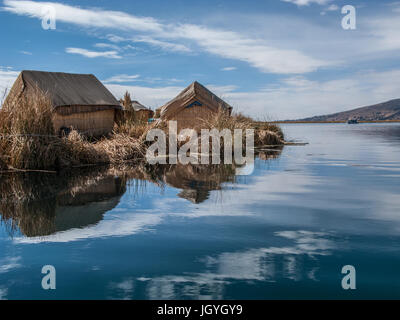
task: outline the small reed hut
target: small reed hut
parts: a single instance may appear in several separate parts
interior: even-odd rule
[[[134,99],[132,102],[129,92],[126,92],[124,96],[120,101],[121,105],[123,106],[123,110],[124,118],[133,120],[137,122],[147,123],[149,119],[151,119],[154,115],[154,111],[146,107],[142,104]]]
[[[160,119],[165,121],[176,120],[178,124],[178,130],[186,128],[197,128],[201,127],[201,119],[208,119],[221,110],[231,114],[232,110],[232,107],[205,87],[196,81],[195,81],[185,89],[176,97],[165,105],[158,109],[156,113],[159,113]]]
[[[75,129],[81,133],[90,136],[97,136],[109,134],[113,129],[116,113],[123,108],[120,104],[106,87],[92,74],[75,74],[55,72],[29,71],[22,71],[15,82],[8,96],[6,101],[12,100],[31,95],[38,90],[49,96],[54,108],[53,125],[56,133],[68,132],[71,128]]]
[[[155,112],[146,107],[139,102],[137,101],[132,101],[132,107],[135,113],[137,118],[147,122],[149,119],[153,117],[154,113]]]

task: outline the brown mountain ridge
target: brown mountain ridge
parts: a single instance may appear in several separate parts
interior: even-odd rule
[[[369,106],[357,108],[352,110],[331,114],[327,115],[323,115],[311,117],[299,120],[300,121],[320,122],[331,121],[346,121],[350,119],[356,119],[360,121],[387,121],[400,120],[400,99],[395,99],[389,101]]]

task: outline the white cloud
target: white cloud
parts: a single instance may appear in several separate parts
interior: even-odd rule
[[[329,6],[326,10],[327,11],[335,11],[339,10],[339,7],[337,5],[333,4]]]
[[[105,83],[127,83],[135,81],[137,81],[139,77],[140,79],[140,75],[135,75],[119,74],[121,75],[116,75],[109,78],[105,80],[102,81]]]
[[[120,47],[114,44],[106,43],[96,43],[94,46],[94,47],[99,48],[108,48],[116,51],[120,51],[121,49]]]
[[[42,5],[49,5],[54,7],[57,13],[57,21],[73,24],[86,27],[91,27],[150,33],[153,36],[143,35],[135,38],[140,41],[159,46],[165,50],[185,52],[191,52],[190,48],[180,43],[176,44],[169,41],[191,41],[204,50],[209,53],[222,57],[246,62],[263,72],[283,74],[311,72],[331,64],[307,55],[297,50],[289,49],[282,49],[277,46],[272,46],[262,39],[255,38],[237,32],[221,30],[198,25],[186,24],[163,24],[152,17],[139,17],[122,12],[93,9],[85,9],[52,2],[17,1],[5,0],[4,10],[13,13],[41,19]],[[90,57],[99,56],[99,53],[87,52],[80,48],[79,54]],[[108,40],[116,42],[124,40],[122,36],[114,36]],[[114,58],[119,56],[109,53]]]
[[[0,65],[0,101],[3,100],[3,96],[6,90],[10,90],[14,82],[20,73],[9,68],[1,67]]]
[[[390,54],[395,55],[390,50],[400,49],[400,40],[399,7],[392,4],[390,13],[380,16],[363,16],[358,19],[359,28],[357,32],[344,34],[342,29],[338,27],[322,26],[300,18],[275,15],[253,15],[249,17],[239,16],[243,24],[238,32],[233,31],[232,27],[218,28],[202,25],[163,23],[151,17],[140,17],[122,12],[97,9],[85,9],[51,2],[17,1],[5,0],[3,9],[8,12],[40,19],[42,5],[52,5],[56,8],[58,21],[86,27],[103,28],[107,30],[106,38],[115,43],[133,39],[126,35],[135,31],[134,40],[148,43],[164,50],[187,53],[201,51],[229,59],[243,61],[263,72],[282,74],[302,74],[315,71],[321,68],[353,63],[363,61],[381,59],[376,53]],[[291,2],[304,6],[313,3],[324,4],[328,10],[335,10],[338,6],[327,0],[291,0]],[[120,29],[122,35],[111,35],[109,29]],[[231,17],[225,18],[230,21],[238,20]],[[299,34],[292,30],[303,30]],[[257,28],[248,29],[252,25]],[[260,19],[259,26],[255,24]]]
[[[327,12],[331,12],[339,10],[339,7],[337,5],[333,4],[332,4],[319,14],[324,15],[326,15]]]
[[[66,48],[66,52],[72,54],[76,54],[81,55],[88,58],[96,58],[100,57],[114,59],[119,59],[123,58],[119,55],[117,51],[106,51],[102,52],[96,51],[90,51],[86,49],[69,47],[70,48]]]
[[[155,19],[148,17],[139,17],[118,11],[110,11],[94,9],[89,10],[54,2],[17,1],[13,0],[5,0],[3,10],[20,15],[27,15],[34,18],[42,19],[42,10],[43,6],[52,6],[56,12],[57,21],[68,23],[70,23],[81,26],[104,28],[109,28],[125,30],[148,31],[161,31],[163,27]]]
[[[315,83],[301,76],[297,76],[295,77],[291,77],[283,79],[281,82],[287,86],[299,88],[299,89],[310,88]]]
[[[282,85],[274,86],[267,86],[260,90],[252,92],[233,92],[226,94],[226,100],[232,104],[235,108],[252,116],[261,118],[284,119],[293,119],[316,115],[328,114],[374,104],[392,99],[399,98],[398,82],[400,84],[400,70],[395,70],[391,71],[381,72],[370,71],[350,77],[335,80],[323,81],[311,81],[305,78],[290,78],[282,80]]]
[[[139,37],[131,40],[134,42],[140,42],[149,44],[155,46],[159,47],[166,51],[177,52],[185,52],[187,53],[192,51],[190,48],[184,45],[159,40],[149,37]]]
[[[32,55],[32,53],[28,51],[18,51],[22,54],[27,55]]]
[[[192,51],[190,48],[185,45],[166,41],[159,40],[149,36],[141,36],[134,38],[129,37],[125,38],[117,35],[110,34],[106,36],[108,40],[115,43],[127,42],[140,43],[144,43],[148,44],[152,46],[158,47],[166,51],[175,52],[188,53]],[[125,47],[127,47],[131,46],[129,45]],[[133,48],[132,46],[131,49]]]
[[[182,91],[185,87],[172,86],[160,87],[156,88],[141,86],[133,86],[117,84],[112,84],[110,83],[105,86],[114,94],[115,97],[119,98],[123,97],[123,96],[126,91],[130,92],[131,97],[139,101],[143,104],[149,107],[156,108],[161,106],[173,98]]]
[[[237,69],[236,67],[224,67],[226,68],[222,68],[221,71],[233,71]]]
[[[314,4],[325,5],[332,1],[333,0],[280,0],[282,1],[291,3],[295,4],[299,6],[309,6],[310,4]]]
[[[379,16],[371,18],[366,21],[365,25],[368,29],[370,34],[374,37],[376,50],[400,50],[400,7],[392,9],[392,14],[386,14],[383,16]]]
[[[176,31],[178,37],[195,40],[197,44],[208,52],[225,58],[243,61],[258,69],[263,72],[270,73],[290,74],[291,73],[305,73],[314,71],[321,67],[329,65],[331,63],[312,58],[296,50],[280,49],[267,45],[262,39],[253,39],[235,32],[212,29],[196,25],[188,25],[183,25]]]
[[[109,34],[105,37],[110,41],[115,43],[119,43],[125,41],[126,41],[126,39],[120,36],[115,35],[111,34]]]

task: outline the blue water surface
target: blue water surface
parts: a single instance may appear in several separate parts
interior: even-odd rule
[[[29,177],[0,177],[0,194],[2,198],[0,236],[0,299],[307,299],[400,298],[400,124],[288,124],[282,126],[287,139],[309,144],[287,146],[279,153],[257,158],[254,172],[248,176],[238,176],[226,171],[198,172],[190,168],[178,168],[155,179],[139,174],[124,176],[120,172],[84,175],[76,177]],[[347,264],[356,268],[356,290],[343,290],[341,269]],[[42,290],[43,265],[53,265],[56,269],[56,290]]]

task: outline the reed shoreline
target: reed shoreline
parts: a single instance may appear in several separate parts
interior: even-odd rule
[[[155,128],[163,130],[168,135],[168,125],[164,122],[158,122],[151,124],[133,121],[129,118],[120,120],[115,124],[113,132],[109,135],[97,138],[89,138],[72,129],[68,136],[58,136],[54,131],[52,122],[53,112],[49,97],[38,91],[29,98],[20,99],[17,104],[4,105],[0,110],[0,172],[13,171],[28,171],[57,172],[65,168],[70,168],[97,165],[118,164],[128,162],[134,165],[146,162],[146,152],[151,143],[145,139],[148,131]],[[202,119],[202,128],[223,130],[224,129],[254,129],[255,135],[254,147],[269,145],[279,146],[285,144],[284,135],[279,126],[266,122],[258,123],[251,119],[240,114],[229,115],[224,112],[219,112],[208,119]],[[223,144],[220,151],[223,152]]]

